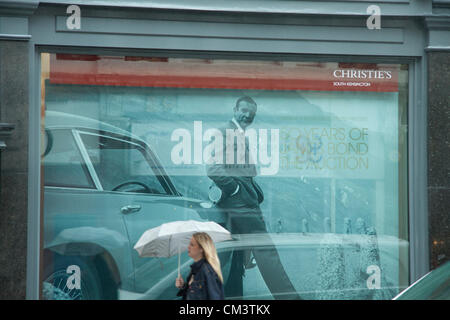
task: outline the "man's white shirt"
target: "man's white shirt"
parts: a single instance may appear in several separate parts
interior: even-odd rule
[[[236,126],[237,127],[240,134],[244,134],[245,132],[244,128],[243,130],[242,128],[239,124],[233,116],[232,121]],[[237,194],[237,192],[238,192],[240,188],[239,184],[238,184],[236,189],[235,190],[230,196],[234,196],[233,195]]]

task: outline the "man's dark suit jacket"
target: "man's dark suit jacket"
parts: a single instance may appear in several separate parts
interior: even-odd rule
[[[207,175],[222,191],[222,197],[216,205],[224,209],[245,208],[257,208],[264,199],[263,191],[253,179],[257,174],[256,168],[255,164],[249,163],[249,150],[248,139],[245,139],[245,164],[237,164],[238,139],[234,139],[232,144],[227,145],[226,132],[227,129],[238,130],[237,126],[230,120],[225,127],[220,128],[223,138],[223,147],[222,151],[223,159],[223,164],[212,164],[207,167]],[[231,165],[226,163],[226,154],[227,148],[233,148],[234,154],[234,161]],[[236,190],[239,184],[239,191],[235,194],[233,194]]]

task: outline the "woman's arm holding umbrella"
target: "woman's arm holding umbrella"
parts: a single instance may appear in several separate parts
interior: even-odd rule
[[[180,276],[176,279],[175,286],[179,289],[180,289],[177,294],[177,296],[181,296],[181,297],[185,298],[186,293],[187,289],[187,284],[186,284],[181,276]]]
[[[175,285],[177,288],[182,289],[184,286],[184,281],[182,277],[180,275],[176,280]]]

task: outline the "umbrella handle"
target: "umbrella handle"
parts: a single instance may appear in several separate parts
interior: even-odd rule
[[[180,248],[178,248],[178,278],[182,277],[181,276],[180,271]]]

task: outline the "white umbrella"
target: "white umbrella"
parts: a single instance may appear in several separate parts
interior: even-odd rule
[[[190,240],[193,234],[199,232],[205,232],[212,238],[213,242],[219,242],[227,240],[231,240],[230,232],[215,222],[203,222],[191,220],[185,221],[177,221],[163,224],[157,227],[148,230],[144,232],[134,247],[141,257],[170,257],[178,253],[178,273],[180,276],[180,253],[187,250]]]

